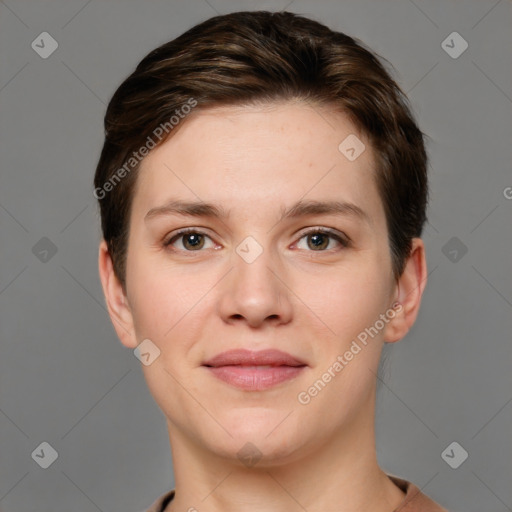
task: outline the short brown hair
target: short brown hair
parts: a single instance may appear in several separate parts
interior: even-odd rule
[[[425,222],[428,197],[427,160],[423,136],[414,119],[406,97],[377,56],[358,40],[305,17],[288,12],[248,11],[216,16],[193,27],[175,39],[151,51],[113,94],[105,115],[105,139],[95,176],[95,195],[99,201],[103,235],[112,258],[116,274],[124,286],[130,213],[138,166],[133,157],[151,139],[156,126],[169,125],[169,120],[193,99],[196,109],[227,105],[245,105],[283,100],[298,99],[344,112],[359,130],[368,137],[376,158],[376,183],[385,208],[394,277],[402,275],[406,259],[410,254],[412,238],[420,236]],[[169,128],[157,144],[164,142],[174,132]],[[125,166],[132,159],[133,171]]]

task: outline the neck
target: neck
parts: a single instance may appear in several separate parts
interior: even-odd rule
[[[379,467],[376,457],[373,408],[362,412],[352,424],[334,431],[331,436],[309,447],[302,447],[300,451],[287,458],[285,463],[279,461],[247,467],[243,466],[237,458],[226,459],[199,446],[172,425],[168,424],[173,456],[176,495],[166,511],[193,510],[208,512],[229,512],[242,510],[249,512],[291,512],[317,512],[334,509],[340,512],[354,512],[364,510],[376,512],[391,512],[404,500],[404,494]]]

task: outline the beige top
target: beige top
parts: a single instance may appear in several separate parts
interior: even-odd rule
[[[443,508],[421,492],[419,488],[412,483],[394,476],[387,475],[405,494],[404,501],[396,508],[394,512],[449,512]],[[171,490],[157,499],[146,512],[164,512],[166,507],[173,500],[175,491]]]

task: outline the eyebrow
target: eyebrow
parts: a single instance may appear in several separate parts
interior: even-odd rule
[[[286,219],[295,218],[311,215],[330,215],[347,216],[362,220],[369,224],[372,224],[369,215],[357,205],[353,203],[341,201],[318,201],[314,200],[304,201],[300,200],[289,208],[281,207],[281,217],[279,221]],[[156,217],[172,215],[177,215],[197,217],[208,217],[222,219],[229,217],[229,212],[225,210],[222,206],[201,201],[193,201],[169,200],[166,204],[150,209],[145,216],[145,221]]]

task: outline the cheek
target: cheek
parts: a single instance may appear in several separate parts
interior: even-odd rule
[[[150,258],[145,259],[141,256],[135,255],[132,259],[128,285],[129,295],[137,339],[149,338],[157,345],[165,356],[170,352],[176,353],[187,346],[187,340],[194,339],[194,334],[201,329],[201,320],[204,324],[204,309],[207,305],[208,298],[206,294],[214,285],[216,281],[216,276],[210,275],[184,268],[179,269],[164,265],[151,263]]]
[[[310,326],[310,337],[318,340],[314,347],[315,359],[316,363],[310,379],[301,390],[308,401],[307,405],[298,400],[300,405],[307,414],[303,421],[324,416],[327,409],[333,421],[332,429],[358,413],[361,403],[368,403],[371,399],[382,347],[382,329],[372,330],[382,313],[386,311],[387,284],[378,267],[362,265],[358,268],[353,267],[349,270],[333,274],[327,284],[317,287],[315,292],[309,294],[308,305],[312,304],[309,298],[316,302],[311,308],[321,320],[312,331]],[[329,329],[322,329],[325,324]]]
[[[349,265],[335,269],[331,269],[321,276],[317,275],[313,277],[303,274],[298,278],[296,287],[297,295],[301,297],[307,307],[328,327],[331,336],[335,336],[339,343],[344,343],[350,340],[366,327],[373,324],[380,314],[385,312],[390,289],[381,269],[376,264],[369,264],[362,259],[357,265]]]

